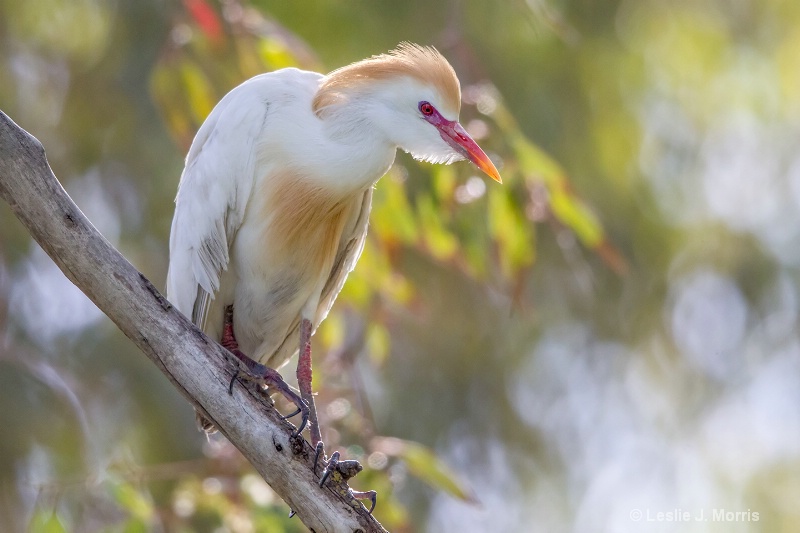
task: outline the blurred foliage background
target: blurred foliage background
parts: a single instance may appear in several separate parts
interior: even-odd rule
[[[42,141],[56,175],[98,229],[159,287],[167,270],[168,233],[183,156],[199,124],[222,95],[250,75],[288,66],[326,71],[409,41],[435,45],[453,62],[465,89],[462,122],[499,164],[505,185],[489,184],[465,163],[442,167],[418,164],[403,153],[376,189],[369,242],[333,312],[316,336],[315,369],[325,441],[368,467],[351,485],[380,491],[376,515],[391,531],[650,531],[793,532],[800,530],[800,98],[800,3],[795,0],[479,0],[342,2],[49,0],[0,0],[0,108]],[[54,266],[5,207],[0,212],[0,531],[126,531],[303,531],[301,524],[223,438],[206,441],[196,430],[191,409],[166,380]],[[736,520],[713,520],[715,510],[741,513]]]

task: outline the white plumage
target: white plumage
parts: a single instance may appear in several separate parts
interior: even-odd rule
[[[383,161],[352,156],[327,142],[322,128],[309,105],[322,77],[317,74],[288,69],[256,77],[242,84],[224,97],[201,127],[191,147],[177,197],[170,242],[170,264],[167,287],[168,299],[215,339],[221,338],[224,308],[232,303],[236,312],[235,335],[243,352],[270,366],[279,366],[295,352],[298,345],[284,342],[296,330],[301,310],[305,307],[316,327],[333,304],[333,298],[320,299],[329,277],[333,286],[339,288],[360,254],[366,232],[372,185],[365,175],[382,175],[394,159],[384,152]],[[316,199],[325,209],[343,201],[349,218],[340,232],[338,272],[332,272],[331,255],[315,263],[308,253],[280,254],[283,235],[275,235],[275,225],[308,222],[310,205],[315,198],[296,197],[304,189],[324,196]],[[270,212],[270,199],[283,197],[293,205]],[[327,228],[310,228],[305,240],[316,242]],[[322,193],[327,181],[339,185]],[[295,217],[299,220],[275,220],[278,216]],[[305,243],[297,242],[297,249],[309,246]],[[353,174],[360,174],[361,180],[353,180]]]
[[[405,44],[394,51],[350,65],[325,76],[295,69],[285,69],[251,78],[228,93],[213,110],[193,139],[179,187],[171,233],[167,295],[174,305],[217,341],[221,339],[225,307],[234,305],[233,331],[242,352],[272,368],[282,365],[298,348],[300,322],[309,319],[314,330],[328,313],[347,276],[354,267],[364,245],[373,185],[391,167],[398,147],[423,160],[448,163],[466,156],[499,182],[499,176],[489,160],[456,122],[460,104],[458,81],[448,63],[436,50]]]

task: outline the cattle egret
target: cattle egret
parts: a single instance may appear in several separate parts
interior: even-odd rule
[[[171,232],[167,294],[171,302],[205,332],[234,353],[260,383],[283,393],[309,420],[312,445],[322,442],[312,394],[310,337],[324,319],[363,250],[374,183],[392,166],[398,147],[422,161],[447,164],[466,158],[496,181],[502,181],[496,167],[457,121],[460,108],[460,85],[452,67],[436,49],[404,42],[392,51],[345,66],[326,75],[289,68],[257,76],[232,89],[213,109],[193,140],[179,186]],[[285,384],[276,370],[300,349],[297,371],[300,397]]]

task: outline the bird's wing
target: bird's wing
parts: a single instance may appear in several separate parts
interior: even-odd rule
[[[363,250],[366,237],[372,198],[372,188],[368,188],[360,197],[351,220],[344,229],[332,269],[322,291],[314,323],[316,327],[324,320],[343,286],[349,273],[353,270]]]
[[[221,273],[228,267],[230,246],[243,220],[256,176],[257,144],[267,121],[269,105],[255,90],[241,90],[241,85],[222,99],[200,128],[189,151],[176,198],[176,208],[171,230],[169,271],[167,278],[167,298],[202,330],[210,303],[220,286]]]

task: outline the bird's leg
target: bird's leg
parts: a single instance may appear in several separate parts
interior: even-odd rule
[[[238,343],[235,337],[233,326],[233,305],[228,305],[225,310],[223,326],[223,330],[220,342],[222,346],[232,352],[238,349]]]
[[[317,456],[321,451],[321,447],[322,441],[321,436],[312,388],[311,336],[313,328],[311,321],[307,319],[303,318],[300,325],[300,337],[299,356],[297,368],[297,379],[302,399],[307,403],[309,411],[309,428],[311,440],[311,444],[317,448]]]
[[[309,418],[309,407],[304,400],[293,391],[285,382],[282,377],[277,371],[255,361],[241,351],[235,338],[233,327],[233,306],[229,305],[225,310],[222,336],[219,343],[234,355],[245,367],[247,371],[244,375],[237,369],[231,381],[228,393],[232,393],[233,384],[238,377],[255,382],[262,386],[268,387],[280,393],[297,407],[296,411],[282,418],[286,419],[302,412],[302,420],[300,426],[296,429],[296,434],[301,434]]]
[[[362,466],[356,460],[340,460],[340,455],[338,451],[334,452],[328,460],[324,452],[324,446],[321,436],[312,388],[311,336],[313,328],[311,321],[303,318],[300,325],[300,347],[297,371],[297,378],[302,398],[308,405],[311,443],[315,448],[315,455],[312,469],[315,473],[321,457],[325,467],[320,477],[319,485],[321,488],[332,475],[340,481],[345,481],[354,476],[362,470]],[[377,494],[374,490],[364,492],[349,490],[355,499],[367,499],[371,500],[370,515],[376,504]]]

